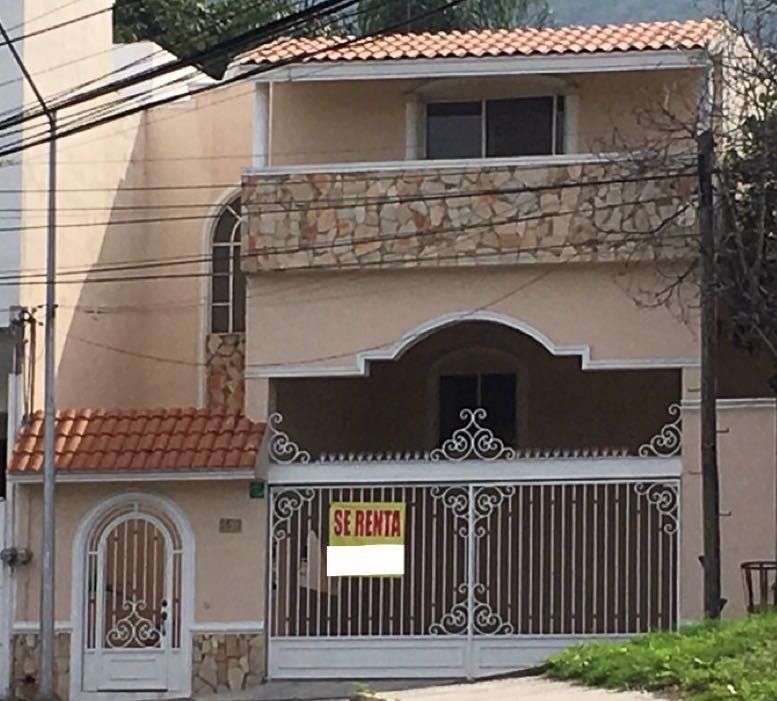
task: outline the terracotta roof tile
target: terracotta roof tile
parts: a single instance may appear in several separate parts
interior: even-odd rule
[[[535,29],[531,28],[392,34],[355,40],[351,37],[280,38],[243,54],[236,62],[271,65],[295,59],[305,62],[318,62],[467,57],[597,53],[619,51],[698,49],[707,47],[721,32],[724,25],[720,20],[702,20],[651,22]]]
[[[249,468],[254,466],[266,424],[251,421],[241,413],[200,410],[186,407],[142,410],[71,409],[60,411],[57,417],[55,447],[57,469],[64,472],[152,471]],[[13,473],[41,472],[43,460],[43,417],[38,411],[18,433],[9,469]]]

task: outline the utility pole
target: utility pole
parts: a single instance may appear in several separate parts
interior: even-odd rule
[[[721,611],[721,590],[719,480],[717,448],[717,335],[716,246],[712,176],[714,160],[714,138],[711,130],[706,130],[697,137],[699,190],[700,201],[699,216],[701,255],[701,402],[700,413],[703,533],[704,604],[705,617],[719,619]]]
[[[56,300],[55,282],[56,266],[56,141],[57,133],[56,112],[49,108],[1,21],[0,34],[40,105],[49,125],[50,138],[49,145],[47,243],[45,314],[44,439],[43,502],[39,628],[39,664],[38,697],[41,701],[54,700],[54,644],[55,536],[55,322]]]

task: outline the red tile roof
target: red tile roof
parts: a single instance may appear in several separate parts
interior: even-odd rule
[[[654,22],[536,29],[529,28],[395,34],[372,37],[355,41],[348,37],[282,38],[248,51],[238,59],[238,63],[271,64],[299,57],[305,62],[355,61],[369,60],[457,58],[560,54],[584,54],[625,51],[698,49],[707,47],[725,26],[720,20],[705,19],[701,20]]]
[[[204,410],[193,408],[131,409],[90,409],[61,411],[57,415],[55,448],[57,470],[65,472],[113,472],[211,470],[250,468],[254,466],[266,424],[251,421],[241,413]],[[37,473],[43,469],[43,417],[40,411],[18,433],[9,469],[13,473]]]

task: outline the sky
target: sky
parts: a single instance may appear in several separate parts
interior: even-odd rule
[[[554,14],[556,25],[579,24],[601,24],[636,21],[669,20],[674,19],[681,20],[712,15],[720,6],[720,0],[548,0]]]

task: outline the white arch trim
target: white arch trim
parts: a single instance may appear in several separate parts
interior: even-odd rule
[[[189,521],[182,509],[171,499],[162,495],[146,492],[130,492],[116,495],[101,501],[84,516],[79,524],[74,538],[71,567],[71,615],[72,631],[70,643],[70,701],[113,701],[120,694],[122,701],[139,701],[143,700],[188,697],[191,692],[192,630],[195,598],[194,579],[195,537]],[[85,568],[88,539],[92,531],[106,513],[118,506],[133,502],[139,502],[169,516],[181,539],[182,550],[181,571],[181,589],[182,609],[180,654],[186,662],[185,676],[180,680],[179,688],[158,694],[143,692],[136,693],[86,692],[82,691],[83,661],[83,626],[86,572]]]
[[[674,369],[699,366],[699,358],[663,357],[606,359],[592,359],[590,345],[558,345],[542,332],[526,322],[511,316],[487,310],[470,312],[458,312],[442,315],[423,323],[402,335],[395,343],[379,348],[357,352],[355,365],[330,367],[312,366],[306,364],[246,367],[246,378],[278,378],[344,376],[368,376],[369,364],[376,361],[397,361],[412,347],[438,331],[458,323],[477,321],[491,322],[511,328],[524,334],[535,340],[554,356],[580,356],[583,370],[666,369]]]

